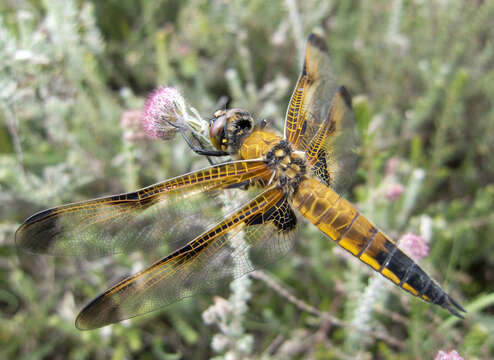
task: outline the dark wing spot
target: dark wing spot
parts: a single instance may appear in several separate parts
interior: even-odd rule
[[[22,225],[29,225],[34,223],[38,221],[46,218],[55,212],[56,209],[50,209],[42,211],[41,211],[34,214],[25,220],[24,224]]]
[[[279,231],[288,231],[292,230],[296,227],[297,221],[296,215],[288,203],[286,198],[282,198],[277,204],[269,209],[264,213],[258,214],[248,221],[247,225],[258,225],[267,223],[268,221],[272,221]]]
[[[327,186],[329,186],[330,182],[330,176],[328,172],[326,158],[326,153],[324,149],[321,149],[318,153],[316,162],[312,168],[312,172]]]
[[[308,73],[306,76],[305,87],[308,88],[315,82],[315,80],[313,76],[315,74]],[[314,69],[310,69],[310,71],[314,71]]]
[[[76,320],[76,327],[81,330],[88,330],[93,329],[116,322],[123,317],[120,312],[119,304],[114,302],[110,296],[106,293],[103,293],[87,304],[79,314]]]
[[[224,188],[228,189],[242,189],[246,190],[252,183],[252,181],[250,180],[246,180],[244,181],[232,184],[229,185]]]
[[[327,52],[328,50],[326,43],[322,37],[314,33],[311,33],[308,37],[307,43],[308,42],[309,43],[313,46],[319,49],[324,52]]]
[[[305,133],[307,129],[307,123],[308,125],[307,121],[304,121],[302,127],[300,134],[303,136]]]
[[[352,98],[350,94],[347,89],[343,86],[338,87],[338,91],[342,96],[346,104],[349,108],[352,108]]]

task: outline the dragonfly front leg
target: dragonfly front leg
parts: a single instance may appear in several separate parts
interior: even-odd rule
[[[202,144],[199,139],[196,138],[196,139],[202,147],[195,147],[185,133],[182,127],[178,127],[185,141],[191,150],[200,155],[211,156],[217,156],[215,157],[223,156],[227,156],[231,155],[228,152],[215,150],[206,150],[204,149]]]

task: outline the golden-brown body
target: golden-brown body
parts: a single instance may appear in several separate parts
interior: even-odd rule
[[[254,123],[250,113],[241,109],[217,110],[210,125],[210,141],[218,151],[203,151],[203,155],[230,155],[238,160],[214,165],[132,192],[62,206],[42,211],[26,219],[16,232],[16,240],[19,246],[31,252],[89,257],[109,255],[120,252],[128,252],[140,247],[148,249],[173,242],[177,238],[191,239],[184,246],[171,248],[171,253],[139,272],[122,280],[87,304],[77,317],[76,326],[81,329],[93,329],[149,312],[202,290],[214,288],[218,283],[236,278],[284,256],[292,247],[298,218],[305,218],[337,244],[400,287],[424,300],[441,306],[458,317],[463,309],[407,255],[389,238],[339,194],[348,184],[356,165],[355,156],[356,137],[353,121],[350,96],[344,87],[334,87],[327,72],[329,56],[323,39],[313,34],[308,38],[304,65],[287,110],[283,136]],[[227,189],[232,192],[244,192],[251,187],[257,191],[249,192],[251,199],[225,217],[217,201],[218,192]]]
[[[446,295],[435,282],[422,271],[419,266],[396,246],[395,242],[378,229],[350,203],[320,181],[304,172],[300,174],[301,180],[292,191],[283,190],[288,196],[289,204],[294,207],[308,220],[339,245],[370,267],[410,293],[421,298],[426,301],[441,303],[446,300]],[[272,131],[255,130],[244,140],[239,150],[239,157],[244,160],[255,159],[262,159],[266,162],[266,157],[284,138]],[[280,184],[275,183],[281,179],[275,174],[287,172],[285,164],[290,166],[290,158],[294,152],[306,162],[308,157],[305,152],[295,151],[288,149],[279,154],[281,159],[269,174],[265,175],[264,180],[271,180],[273,186],[284,187]],[[293,172],[301,169],[297,166],[296,170],[290,167]],[[293,173],[289,178],[294,178]]]

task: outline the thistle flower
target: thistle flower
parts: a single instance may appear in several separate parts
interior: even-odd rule
[[[172,139],[178,130],[173,124],[179,126],[184,124],[187,113],[185,105],[185,100],[178,90],[172,87],[164,87],[160,86],[151,94],[146,102],[142,118],[142,124],[145,131],[151,138],[167,140]]]
[[[391,202],[393,202],[397,200],[401,195],[404,191],[404,187],[402,184],[398,183],[394,183],[392,184],[386,188],[385,195],[387,199]]]
[[[435,360],[464,360],[458,353],[456,350],[453,350],[448,353],[441,350],[442,351],[439,351],[434,359]]]
[[[405,233],[399,240],[400,248],[410,255],[414,260],[418,261],[427,256],[429,251],[429,247],[425,239],[418,235],[411,233]]]

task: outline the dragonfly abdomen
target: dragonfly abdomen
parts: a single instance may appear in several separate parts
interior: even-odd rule
[[[396,285],[424,300],[444,307],[454,314],[461,317],[456,309],[463,310],[460,306],[435,283],[423,270],[388,237],[374,226],[347,201],[330,189],[315,179],[310,178],[301,183],[299,189],[294,198],[294,204],[304,216],[339,245],[366,264],[390,280]]]

